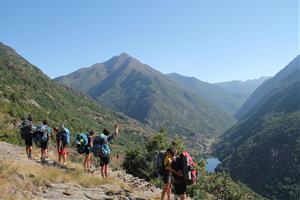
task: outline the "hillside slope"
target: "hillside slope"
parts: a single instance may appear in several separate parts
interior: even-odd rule
[[[280,86],[281,82],[285,79],[292,74],[299,74],[300,56],[299,54],[295,59],[290,62],[286,67],[279,72],[272,78],[267,80],[256,89],[247,100],[243,106],[241,108],[235,115],[236,118],[240,120],[241,119],[245,118],[247,114],[259,101],[265,97],[265,100],[268,93]]]
[[[233,178],[245,183],[255,191],[271,199],[293,199],[300,191],[300,90],[300,66],[297,71],[291,74],[284,79],[270,92],[263,96],[257,104],[247,113],[246,117],[224,134],[223,138],[217,149],[218,155],[222,162],[221,170],[228,170]],[[269,82],[275,82],[271,78]]]
[[[191,90],[197,94],[201,97],[207,99],[217,105],[229,114],[234,115],[240,108],[252,92],[258,85],[262,79],[250,81],[243,82],[239,81],[226,82],[222,83],[212,84],[207,82],[201,81],[196,78],[192,77],[187,77],[179,74],[173,73],[166,76],[175,81],[179,84],[186,89]]]
[[[140,142],[146,139],[143,138],[154,133],[154,131],[144,125],[121,114],[109,110],[99,105],[90,99],[84,96],[58,84],[51,80],[36,67],[31,64],[15,52],[12,48],[0,43],[0,131],[0,140],[17,143],[21,142],[18,132],[18,125],[21,118],[31,113],[36,123],[40,123],[45,118],[49,120],[50,126],[57,126],[62,122],[71,129],[73,135],[81,130],[89,129],[93,128],[98,131],[105,127],[111,129],[115,123],[120,124],[123,134],[117,142],[123,146],[132,142]]]
[[[89,95],[102,104],[114,109],[153,127],[154,129],[167,128],[172,133],[186,134],[187,136],[202,135],[212,135],[219,134],[226,130],[233,122],[232,118],[216,106],[210,102],[189,91],[183,89],[173,81],[168,79],[165,75],[142,63],[126,54],[121,54],[103,63],[99,63],[87,68],[80,69],[68,75],[54,79],[59,83],[67,86]]]
[[[237,80],[233,81],[224,82],[216,83],[214,85],[219,87],[229,93],[236,98],[241,100],[244,103],[255,90],[258,87],[264,82],[270,78],[272,77],[265,77],[263,76],[257,79],[252,79],[244,81]]]
[[[53,160],[55,155],[50,154],[50,158],[47,164],[41,164],[39,160],[30,160],[25,156],[23,148],[0,141],[0,199],[29,199],[38,200],[45,199],[49,200],[51,199],[55,200],[80,199],[99,200],[106,199],[143,200],[160,199],[161,190],[145,180],[135,177],[122,171],[111,171],[109,179],[103,180],[98,169],[94,169],[92,174],[85,173],[80,164],[69,162],[66,168]],[[192,195],[197,199],[209,200],[226,199],[241,200],[239,199],[250,200],[256,199],[261,200],[264,199],[253,192],[246,187],[233,181],[227,176],[223,174],[205,174],[201,173],[201,178],[200,185],[195,185]],[[33,154],[40,154],[37,150]]]
[[[155,187],[149,183],[125,173],[124,171],[116,171],[112,172],[110,178],[106,180],[101,179],[100,171],[94,169],[93,174],[84,173],[81,164],[72,163],[70,162],[66,167],[50,159],[47,164],[41,164],[39,160],[29,160],[24,154],[24,149],[4,142],[0,142],[0,199],[33,199],[37,200],[44,199],[83,199],[131,199],[135,200],[140,199],[159,199],[159,197],[161,190]]]

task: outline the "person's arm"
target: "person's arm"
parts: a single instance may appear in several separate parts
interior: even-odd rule
[[[183,175],[182,171],[181,170],[177,171],[175,170],[171,167],[169,167],[168,170],[173,173],[177,175],[182,177]]]
[[[88,143],[89,147],[93,148],[91,147],[93,147],[92,141],[92,137],[90,135],[88,139],[89,141],[89,145]]]
[[[119,133],[119,128],[117,124],[116,123],[114,127],[115,129],[115,135],[118,135]]]
[[[112,135],[107,137],[108,142],[110,142],[115,136],[119,135],[119,128],[117,124],[115,124],[114,128],[115,126],[115,133]]]

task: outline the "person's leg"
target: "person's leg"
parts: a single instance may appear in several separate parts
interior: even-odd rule
[[[87,154],[87,163],[86,168],[87,166],[87,172],[91,171],[90,170],[90,154],[91,153]]]
[[[31,160],[32,158],[32,146],[29,146],[28,149],[28,156]]]
[[[84,170],[86,173],[87,169],[87,153],[84,158]]]
[[[164,187],[161,194],[161,200],[164,200],[165,198],[166,192],[167,194],[168,187],[168,183],[165,183]]]
[[[170,183],[168,183],[167,194],[167,199],[170,200],[171,198],[171,192],[172,184]]]
[[[48,147],[46,147],[44,151],[44,154],[45,158],[48,158]]]
[[[179,196],[180,198],[180,200],[186,200],[186,196],[187,195],[183,194]]]
[[[63,150],[63,160],[65,166],[67,162],[67,151],[65,147]]]
[[[103,157],[100,157],[100,161],[101,171],[102,180],[103,179],[105,178],[104,167],[105,166],[104,159]]]
[[[41,159],[43,159],[43,148],[41,148]]]
[[[101,174],[103,180],[105,178],[104,173],[104,166],[101,166]]]
[[[105,178],[108,178],[108,174],[109,166],[108,164],[104,166],[104,168],[105,170],[104,169],[105,174]]]

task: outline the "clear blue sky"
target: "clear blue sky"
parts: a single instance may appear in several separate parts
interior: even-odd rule
[[[239,79],[244,80],[258,77],[262,75],[273,75],[295,57],[299,52],[299,0],[293,0],[178,0],[74,0],[25,0],[0,0],[0,41],[14,48],[25,58],[40,68],[52,78],[69,73],[81,67],[89,66],[95,63],[104,61],[115,55],[125,52],[145,63],[164,73],[176,72],[184,75],[193,76],[205,81],[215,82]]]

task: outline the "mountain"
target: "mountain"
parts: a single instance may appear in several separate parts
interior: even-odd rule
[[[213,84],[221,88],[229,93],[233,96],[238,99],[244,103],[252,93],[253,92],[254,92],[257,87],[270,78],[271,77],[267,77],[263,76],[257,79],[252,79],[244,81],[242,81],[238,80],[225,82],[217,83]],[[242,106],[241,104],[239,108]]]
[[[262,98],[268,93],[274,89],[280,86],[280,83],[288,76],[298,70],[299,66],[299,62],[300,56],[298,55],[294,60],[289,63],[286,67],[274,76],[275,77],[266,81],[257,88],[251,95],[245,103],[241,108],[236,114],[235,116],[238,120],[239,119],[245,118],[245,116]]]
[[[295,199],[299,195],[300,187],[300,90],[300,73],[299,56],[274,77],[267,81],[268,85],[262,84],[263,89],[269,87],[270,91],[266,92],[244,117],[243,119],[225,133],[220,143],[217,147],[217,153],[223,164],[218,169],[228,171],[234,179],[241,181],[257,192],[271,199]],[[253,94],[262,94],[257,92],[262,90],[260,86]],[[275,87],[270,87],[270,83],[276,83]]]
[[[123,113],[148,125],[157,130],[162,127],[167,129],[172,133],[177,133],[196,144],[198,143],[197,139],[194,135],[211,135],[220,134],[233,124],[233,118],[224,112],[212,103],[190,91],[187,91],[158,71],[132,57],[127,54],[120,54],[103,63],[99,63],[87,68],[82,68],[68,75],[56,78],[55,81],[68,87],[72,88],[92,97],[98,102],[115,110]]]
[[[98,131],[105,127],[112,129],[115,123],[120,124],[121,130],[124,134],[120,136],[120,140],[116,141],[119,146],[123,146],[134,142],[139,143],[144,140],[146,136],[154,134],[154,131],[137,121],[120,114],[107,109],[85,96],[69,89],[56,83],[43,74],[42,71],[30,63],[18,54],[11,48],[1,43],[0,44],[0,131],[0,139],[12,143],[19,143],[23,142],[18,133],[18,125],[21,118],[31,113],[33,118],[36,123],[40,123],[45,118],[47,118],[51,126],[57,126],[62,122],[71,129],[73,136],[81,130],[89,129],[93,128]]]
[[[234,81],[221,83],[213,84],[199,80],[194,77],[187,77],[176,73],[172,73],[167,75],[167,77],[175,81],[183,87],[183,88],[191,90],[201,97],[205,98],[217,105],[229,114],[234,115],[240,108],[252,92],[265,78],[261,78],[257,80],[251,80],[243,82],[241,81]]]

